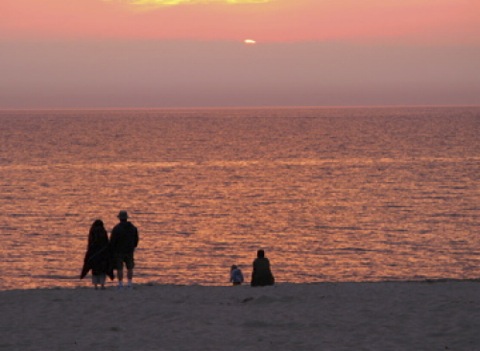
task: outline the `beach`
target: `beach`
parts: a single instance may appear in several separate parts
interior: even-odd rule
[[[250,350],[476,350],[480,347],[480,284],[475,281],[424,281],[419,282],[281,284],[274,286],[253,288],[249,286],[188,286],[145,284],[137,285],[132,289],[117,290],[112,284],[104,291],[88,287],[71,289],[62,288],[0,291],[1,328],[0,350]]]

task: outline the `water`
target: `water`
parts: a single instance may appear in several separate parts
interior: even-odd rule
[[[78,280],[90,225],[97,218],[103,219],[109,231],[117,222],[116,215],[120,209],[128,210],[142,237],[136,255],[136,281],[140,283],[227,285],[230,264],[239,264],[248,278],[257,248],[265,249],[278,282],[365,281],[452,278],[476,278],[480,276],[480,187],[480,107],[451,108],[327,109],[244,109],[84,111],[0,111],[0,237],[0,290],[20,288],[86,286],[90,280]]]

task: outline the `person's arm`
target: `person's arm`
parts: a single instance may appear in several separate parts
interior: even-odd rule
[[[139,241],[138,229],[135,227],[134,243],[134,248],[137,248]]]

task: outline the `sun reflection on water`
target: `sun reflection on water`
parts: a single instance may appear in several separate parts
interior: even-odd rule
[[[143,111],[113,112],[106,118],[98,112],[40,112],[32,117],[26,111],[17,118],[1,113],[4,154],[0,160],[0,193],[2,200],[0,267],[4,274],[0,289],[87,285],[78,280],[90,224],[97,218],[103,219],[109,230],[116,224],[118,209],[127,209],[140,232],[141,239],[137,254],[136,281],[146,283],[228,285],[228,269],[233,263],[241,266],[248,280],[256,250],[264,247],[279,282],[356,281],[438,278],[473,278],[479,274],[477,253],[480,248],[475,236],[480,216],[477,174],[479,170],[478,109],[431,109],[417,119],[418,110],[403,109],[399,117],[392,117],[394,110],[264,110],[239,111],[198,111],[196,117],[181,112]],[[453,122],[456,128],[456,137],[449,134]],[[449,118],[454,111],[456,120]]]

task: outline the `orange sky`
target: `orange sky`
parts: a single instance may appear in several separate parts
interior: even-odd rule
[[[1,39],[34,38],[136,38],[167,39],[238,40],[251,37],[262,42],[316,41],[331,40],[367,41],[390,40],[407,42],[452,43],[480,43],[480,1],[474,0],[267,0],[259,1],[229,0],[166,0],[162,2],[181,2],[176,5],[159,5],[159,0],[3,0],[0,3],[0,35]]]
[[[480,104],[480,0],[0,0],[0,108],[180,107],[217,106],[417,105]],[[244,45],[244,39],[253,39],[257,44]]]

